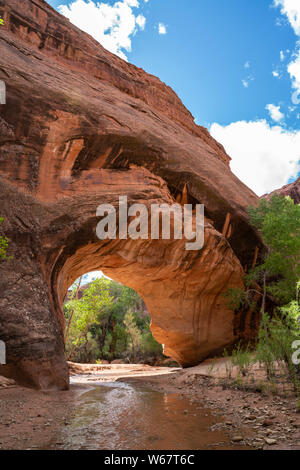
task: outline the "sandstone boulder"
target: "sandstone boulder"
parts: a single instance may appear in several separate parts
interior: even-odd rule
[[[0,376],[0,388],[5,388],[13,386],[17,385],[16,384],[16,382],[12,379],[7,378],[2,376]]]

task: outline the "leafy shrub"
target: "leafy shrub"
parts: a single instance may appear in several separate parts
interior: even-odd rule
[[[240,343],[232,353],[232,358],[231,358],[233,366],[237,366],[238,367],[241,374],[245,377],[249,372],[253,364],[253,360],[248,346],[244,349]]]
[[[7,250],[9,242],[9,239],[0,235],[0,260],[7,260],[11,259],[11,258],[7,256]],[[4,220],[1,216],[0,219],[0,224],[3,223]]]
[[[268,379],[271,380],[275,373],[275,369],[277,364],[281,366],[293,384],[296,392],[299,390],[299,376],[300,368],[293,363],[292,359],[294,351],[292,347],[294,341],[299,340],[300,332],[297,317],[300,312],[300,308],[298,303],[293,302],[287,306],[280,309],[276,316],[270,318],[268,314],[264,313],[260,328],[256,354],[256,358],[266,369]]]

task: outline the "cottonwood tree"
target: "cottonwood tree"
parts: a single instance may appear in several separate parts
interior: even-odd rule
[[[266,246],[264,256],[260,264],[249,272],[245,278],[246,290],[230,290],[227,294],[231,306],[237,309],[246,304],[250,305],[254,294],[260,299],[262,317],[257,341],[255,359],[265,367],[268,380],[272,379],[279,364],[283,367],[286,377],[293,384],[295,392],[298,394],[300,390],[300,372],[299,367],[293,363],[293,345],[300,335],[299,321],[300,311],[299,295],[300,291],[300,205],[296,204],[290,197],[282,197],[275,195],[270,200],[262,199],[257,207],[249,210],[250,217],[252,225],[258,229]],[[266,311],[266,296],[271,295],[279,307],[270,313]],[[239,350],[235,353],[238,357]]]
[[[263,274],[263,280],[265,291],[274,296],[278,303],[282,305],[296,299],[297,293],[297,284],[300,279],[300,205],[295,203],[290,197],[281,197],[275,194],[270,200],[262,199],[258,207],[249,209],[250,220],[253,226],[258,229],[267,247],[265,257],[261,265],[254,269],[250,274],[250,279],[259,278],[259,275]]]
[[[251,307],[251,300],[255,295],[261,299],[261,312],[264,313],[266,308],[266,296],[271,295],[278,305],[282,306],[296,300],[297,294],[297,284],[300,279],[300,205],[295,203],[290,197],[281,197],[275,194],[270,200],[262,199],[257,207],[249,209],[250,220],[253,226],[258,229],[266,246],[264,255],[261,264],[250,270],[245,277],[245,290],[239,289],[229,289],[226,295],[228,297],[230,306],[235,309],[239,309],[242,305],[248,303]]]
[[[104,282],[109,294],[109,301],[102,303],[95,316],[89,316],[89,322],[86,321],[86,308],[84,299],[89,289],[89,285],[84,285],[84,278],[79,278],[69,292],[64,308],[64,312],[66,320],[65,337],[66,349],[68,358],[80,362],[92,362],[104,360],[120,359],[137,361],[138,360],[154,363],[158,360],[163,358],[163,348],[154,338],[150,330],[151,319],[144,302],[137,292],[112,280],[105,279]],[[103,289],[96,289],[95,296],[103,296]],[[84,329],[80,319],[83,315]]]
[[[79,347],[85,348],[89,340],[89,331],[92,325],[97,324],[106,307],[111,304],[112,300],[109,290],[109,281],[103,278],[92,281],[87,288],[82,290],[80,298],[79,299],[79,294],[81,286],[81,280],[73,287],[71,297],[65,308],[65,314],[67,317],[67,326],[65,339],[66,343],[68,360],[71,360],[77,351]]]
[[[136,363],[137,355],[142,345],[142,335],[139,329],[135,320],[133,312],[129,311],[125,316],[124,320],[124,324],[128,333],[130,337],[131,347],[131,351],[134,363],[135,361]]]
[[[0,260],[7,260],[11,259],[7,256],[7,250],[9,242],[9,239],[0,235]],[[3,223],[4,219],[0,217],[0,224]]]

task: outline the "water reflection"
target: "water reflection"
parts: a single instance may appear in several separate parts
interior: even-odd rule
[[[63,443],[58,448],[69,449],[144,450],[191,450],[215,448],[225,449],[230,447],[230,441],[226,434],[219,430],[213,432],[209,429],[218,419],[209,412],[177,394],[165,394],[118,382],[98,385],[87,386],[87,391],[82,394],[72,422],[62,430],[62,434],[58,440]],[[48,447],[56,448],[55,442]]]

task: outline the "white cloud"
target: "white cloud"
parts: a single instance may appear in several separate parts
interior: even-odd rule
[[[109,279],[111,279],[104,275],[102,271],[95,271],[86,274],[82,276],[81,285],[82,286],[84,286],[94,281],[94,280],[104,278]],[[73,285],[69,287],[69,290],[71,290],[74,285],[73,283]],[[80,278],[79,278],[75,281],[78,282]]]
[[[91,0],[76,0],[68,5],[61,5],[57,8],[64,15],[75,25],[92,36],[108,50],[122,58],[128,60],[124,51],[131,52],[131,38],[138,29],[144,30],[147,18],[140,14],[136,16],[132,9],[139,7],[139,0],[123,0],[117,1],[112,5],[102,2],[96,4]]]
[[[286,15],[294,31],[297,36],[300,36],[300,4],[299,0],[274,0],[274,5],[277,7],[281,7],[281,14]]]
[[[273,104],[268,104],[266,107],[270,115],[271,119],[275,121],[275,122],[279,122],[283,120],[285,116],[284,115],[280,110],[280,106],[277,106]]]
[[[162,24],[164,23],[159,23],[158,27],[158,31],[160,35],[164,35],[167,34],[167,29],[166,25]]]
[[[221,143],[232,158],[231,168],[234,173],[248,186],[260,196],[283,186],[291,179],[295,179],[300,171],[300,131],[288,130],[279,124],[285,117],[279,106],[269,103],[266,107],[272,120],[278,124],[270,125],[266,120],[246,121],[234,122],[227,126],[222,126],[216,123],[212,124],[210,131],[213,137]],[[274,6],[280,7],[282,15],[289,21],[296,35],[300,38],[300,0],[273,0]],[[298,47],[287,65],[294,89],[293,104],[300,104],[300,41],[298,41]],[[280,60],[283,64],[291,52],[281,50],[280,55]],[[253,75],[241,80],[244,87],[248,88]],[[281,68],[272,72],[274,77],[280,78],[282,72]],[[296,108],[289,106],[289,112],[294,112]]]
[[[249,76],[242,80],[242,83],[245,88],[248,88],[251,82],[255,80],[254,76],[253,75],[249,75]]]
[[[91,282],[96,279],[99,279],[103,277],[106,277],[103,273],[102,271],[95,271],[86,274],[83,279],[83,284],[86,284]]]
[[[300,38],[300,0],[274,0],[274,5],[281,8],[281,14],[286,16],[288,20],[296,35]],[[292,80],[292,85],[295,90],[300,94],[300,48],[294,53],[294,59],[288,66],[288,71]],[[283,62],[285,55],[281,50],[281,59]]]
[[[300,52],[299,50],[297,57],[296,55],[296,59],[288,65],[288,71],[292,79],[293,84],[293,88],[295,88],[300,94]]]
[[[232,158],[231,167],[233,172],[248,186],[260,196],[266,193],[279,188],[286,184],[290,178],[296,178],[300,168],[299,164],[300,156],[300,131],[289,131],[279,126],[271,126],[264,120],[250,122],[242,121],[233,123],[227,126],[222,126],[216,123],[211,126],[210,131],[213,137],[221,143]]]
[[[136,18],[136,22],[138,26],[139,26],[141,30],[144,30],[145,28],[146,22],[146,18],[142,15],[138,15]]]
[[[244,69],[246,69],[248,71],[249,75],[243,79],[241,81],[244,88],[248,88],[249,87],[251,82],[255,80],[255,76],[254,75],[250,70],[251,69],[251,65],[250,61],[246,61],[244,64]]]

